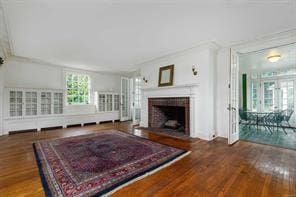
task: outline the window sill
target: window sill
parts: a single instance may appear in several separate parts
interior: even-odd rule
[[[94,104],[68,104],[67,102],[66,106],[94,106]]]

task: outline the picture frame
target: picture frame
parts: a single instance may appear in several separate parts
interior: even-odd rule
[[[167,86],[171,86],[173,85],[174,73],[174,65],[167,65],[169,66],[160,67],[159,70],[159,79],[158,86],[161,87]]]

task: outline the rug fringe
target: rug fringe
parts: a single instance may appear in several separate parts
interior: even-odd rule
[[[112,194],[121,189],[124,187],[125,187],[133,183],[142,179],[155,173],[160,170],[169,166],[176,162],[185,157],[191,153],[191,151],[189,151],[185,153],[176,158],[169,162],[149,172],[145,173],[145,174],[123,184],[109,192],[101,196],[106,197],[107,197]]]

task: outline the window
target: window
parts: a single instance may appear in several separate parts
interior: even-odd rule
[[[263,85],[264,106],[264,112],[267,112],[274,111],[275,107],[275,82],[271,81],[273,82],[264,82]]]
[[[290,80],[288,81],[281,81],[279,84],[279,95],[280,93],[279,101],[280,103],[279,102],[280,109],[284,110],[288,109],[293,110],[294,108],[294,81]]]
[[[137,77],[136,79],[135,77],[135,89],[134,102],[135,108],[141,108],[141,78]]]
[[[261,73],[261,78],[264,78],[277,76],[277,72],[267,71],[269,72],[265,72]]]
[[[262,72],[261,74],[261,78],[274,77],[289,76],[295,76],[296,72],[296,69],[294,68],[290,69],[289,69],[277,71],[272,71]]]
[[[134,88],[135,92],[134,93],[134,106],[135,110],[134,112],[135,114],[134,119],[138,121],[140,121],[141,117],[141,79],[140,77],[136,77],[134,83],[135,87]]]
[[[66,74],[67,94],[67,100],[68,104],[89,104],[90,102],[90,78],[88,75],[82,74],[81,74],[70,73]]]
[[[258,98],[257,93],[257,85],[256,83],[252,83],[251,86],[251,93],[252,107],[252,111],[256,112],[257,110],[257,96]]]

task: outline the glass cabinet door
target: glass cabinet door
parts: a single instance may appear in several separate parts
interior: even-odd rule
[[[113,109],[112,104],[112,94],[107,94],[106,97],[106,108],[107,110],[105,111],[112,111],[112,107]]]
[[[63,93],[54,93],[54,114],[62,114],[63,112]]]
[[[104,112],[105,110],[105,94],[101,94],[97,95],[99,96],[99,112]]]
[[[35,91],[25,91],[25,115],[28,116],[33,116],[37,115],[37,92]]]
[[[12,117],[23,116],[23,93],[22,91],[10,90],[9,93],[9,116]]]
[[[119,95],[118,94],[114,94],[114,99],[113,97],[114,101],[113,100],[114,103],[114,111],[119,111]]]
[[[51,92],[41,92],[41,115],[47,115],[51,114],[51,107],[52,105],[51,100],[52,100],[51,96]]]

